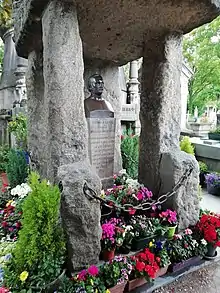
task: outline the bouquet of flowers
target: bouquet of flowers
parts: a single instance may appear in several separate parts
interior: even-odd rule
[[[106,288],[101,277],[100,278],[99,270],[96,266],[92,265],[87,270],[83,270],[76,275],[71,278],[73,285],[74,292],[79,293],[88,293],[105,292]]]
[[[203,214],[200,219],[200,220],[197,225],[198,228],[201,234],[207,242],[211,244],[214,247],[220,247],[220,218],[218,215],[214,214]]]
[[[160,213],[159,216],[163,225],[170,226],[172,227],[177,225],[177,215],[176,211],[173,211],[169,209],[167,209],[167,210]]]
[[[147,248],[142,252],[141,252],[136,255],[131,257],[132,265],[133,267],[130,279],[132,280],[132,279],[144,277],[145,278],[149,281],[155,278],[156,274],[159,269],[158,262],[159,262],[159,258],[155,258],[157,257]]]
[[[111,288],[117,285],[124,283],[126,283],[129,278],[130,274],[132,270],[132,266],[129,259],[125,257],[120,256],[116,256],[114,259],[104,264],[100,269],[103,280],[105,280],[105,284],[107,288]]]
[[[125,231],[123,227],[123,223],[120,219],[112,218],[108,221],[107,221],[103,224],[102,225],[102,236],[101,241],[102,249],[110,251],[116,248],[116,246],[120,247],[123,243],[125,235]]]

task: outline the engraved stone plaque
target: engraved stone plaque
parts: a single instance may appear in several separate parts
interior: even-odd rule
[[[88,125],[89,139],[89,154],[91,165],[93,165],[101,179],[105,179],[113,176],[114,166],[114,160],[115,138],[115,132],[116,122],[115,118],[87,118]]]

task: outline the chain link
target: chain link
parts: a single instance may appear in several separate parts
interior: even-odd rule
[[[112,201],[109,202],[114,203],[111,205],[108,203],[109,201],[97,196],[96,192],[88,186],[86,182],[84,183],[83,190],[88,199],[91,200],[95,199],[100,201],[103,205],[111,209],[111,210],[116,209],[123,210],[121,211],[129,212],[129,209],[140,210],[145,211],[150,209],[154,206],[161,205],[166,202],[169,198],[176,194],[179,189],[183,184],[189,177],[193,170],[193,166],[190,166],[185,172],[171,191],[167,193],[162,195],[156,200],[151,200],[150,202],[146,202],[136,206],[134,206],[131,204],[125,204],[122,206]]]

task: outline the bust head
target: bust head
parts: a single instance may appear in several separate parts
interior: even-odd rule
[[[101,96],[103,92],[104,86],[104,84],[102,76],[98,74],[95,74],[91,76],[88,81],[88,90],[90,91],[91,95],[92,98],[97,99],[101,99]]]

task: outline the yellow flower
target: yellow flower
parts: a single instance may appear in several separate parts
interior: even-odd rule
[[[6,205],[7,208],[10,204],[11,206],[11,203],[14,201],[12,200],[8,201],[8,203]]]
[[[25,281],[28,277],[29,273],[27,271],[23,271],[20,275],[20,279],[22,282],[26,282]]]
[[[150,242],[149,243],[149,247],[152,247],[154,245],[152,241]]]
[[[94,283],[92,279],[91,278],[90,282],[93,287]]]
[[[108,289],[104,292],[107,293],[111,293],[109,289]]]

